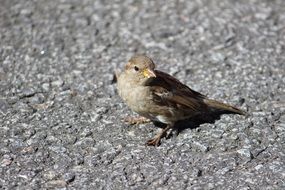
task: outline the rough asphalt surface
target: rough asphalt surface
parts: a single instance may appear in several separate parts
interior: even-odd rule
[[[255,189],[285,189],[285,53],[285,0],[216,1],[197,0],[193,1],[103,1],[91,0],[73,1],[61,0],[57,1],[33,0],[20,1],[2,0],[0,8],[0,130],[0,189]],[[249,112],[250,116],[224,115],[216,121],[188,127],[182,131],[173,130],[159,147],[146,147],[144,143],[160,129],[151,124],[130,126],[121,121],[126,116],[134,115],[121,100],[117,93],[113,74],[116,69],[122,69],[127,60],[135,53],[146,53],[153,58],[160,70],[170,73],[194,89],[212,98],[235,105]]]

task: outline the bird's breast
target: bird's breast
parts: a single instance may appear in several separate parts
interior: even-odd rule
[[[146,112],[148,109],[150,103],[151,105],[151,94],[149,91],[148,87],[138,85],[133,83],[132,81],[124,80],[124,78],[119,78],[118,81],[118,92],[121,97],[130,108],[134,111],[139,113]]]

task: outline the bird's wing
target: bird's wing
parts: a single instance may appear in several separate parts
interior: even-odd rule
[[[156,77],[147,85],[151,86],[153,94],[154,94],[154,100],[158,103],[182,109],[185,109],[191,111],[198,111],[204,108],[204,104],[202,100],[206,97],[198,92],[195,91],[191,89],[187,86],[182,83],[178,80],[173,77],[172,76],[160,71],[155,70]]]

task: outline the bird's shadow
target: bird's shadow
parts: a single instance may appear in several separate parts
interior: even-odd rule
[[[202,113],[192,117],[189,119],[179,121],[175,123],[174,128],[179,133],[186,129],[193,129],[197,128],[201,125],[207,123],[213,124],[215,121],[220,119],[222,114],[234,114],[229,112],[223,111],[210,111],[208,112]],[[161,128],[165,128],[166,126],[167,125],[159,122],[153,122],[155,126]]]

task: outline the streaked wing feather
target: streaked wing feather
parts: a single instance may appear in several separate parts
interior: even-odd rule
[[[154,87],[152,89],[153,93],[155,96],[155,101],[159,103],[178,108],[180,108],[191,111],[197,111],[201,109],[202,109],[203,105],[202,99],[206,97],[205,96],[191,89],[187,86],[183,84],[179,81],[173,77],[163,72],[155,70],[156,77],[147,85]]]

